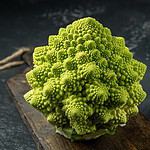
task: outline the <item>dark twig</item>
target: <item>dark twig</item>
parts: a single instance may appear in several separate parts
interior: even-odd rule
[[[14,59],[18,57],[20,57],[25,53],[31,51],[31,49],[29,48],[23,47],[21,48],[15,52],[13,53],[9,56],[8,56],[5,58],[1,60],[0,61],[0,71],[6,69],[20,65],[24,64],[26,62],[24,61],[15,61]]]
[[[1,60],[0,61],[0,65],[1,65],[5,64],[9,62],[15,58],[20,56],[24,54],[23,53],[30,51],[30,48],[23,48],[25,47],[21,48],[17,51],[13,53],[9,56]]]
[[[9,62],[1,66],[0,67],[0,71],[6,69],[20,65],[24,64],[24,61],[11,61],[13,62]]]

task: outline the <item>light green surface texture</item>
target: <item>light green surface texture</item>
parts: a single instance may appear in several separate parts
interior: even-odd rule
[[[50,35],[48,41],[48,45],[34,48],[33,60],[34,66],[32,70],[26,74],[27,80],[32,89],[24,96],[28,102],[44,114],[49,122],[54,124],[59,131],[63,131],[70,138],[77,136],[82,137],[88,135],[92,135],[91,138],[94,138],[93,133],[95,133],[95,137],[100,137],[96,134],[103,135],[104,133],[96,131],[108,131],[105,133],[114,133],[114,132],[118,126],[126,124],[130,116],[138,113],[138,105],[145,99],[146,95],[141,86],[140,83],[146,71],[146,65],[134,59],[131,51],[126,47],[124,38],[120,37],[112,36],[111,31],[93,18],[87,17],[76,21],[64,28],[59,29],[58,35]]]

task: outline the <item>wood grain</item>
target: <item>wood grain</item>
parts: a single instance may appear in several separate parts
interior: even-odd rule
[[[7,81],[7,84],[14,98],[14,101],[18,110],[19,111],[21,116],[28,128],[32,134],[33,138],[35,141],[38,150],[92,150],[150,150],[150,121],[146,120],[143,116],[139,114],[135,117],[132,118],[125,127],[119,128],[118,129],[116,134],[112,136],[106,135],[99,138],[95,140],[86,141],[78,142],[71,142],[70,140],[66,139],[62,136],[55,133],[55,130],[53,126],[49,123],[47,121],[43,115],[41,113],[25,102],[23,96],[29,89],[29,87],[26,82],[24,74],[20,74],[13,77]]]

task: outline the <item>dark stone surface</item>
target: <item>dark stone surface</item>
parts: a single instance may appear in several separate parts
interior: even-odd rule
[[[12,98],[8,92],[6,85],[4,84],[7,79],[23,70],[25,67],[23,66],[19,68],[15,68],[7,71],[0,72],[0,150],[35,150],[36,148],[34,143],[26,127],[23,123],[13,102]]]
[[[150,4],[138,1],[138,2],[133,1],[129,3],[127,0],[123,1],[100,1],[84,0],[79,3],[79,1],[61,1],[58,5],[58,1],[45,2],[38,4],[28,6],[12,5],[8,4],[0,8],[0,59],[10,54],[14,51],[20,47],[25,46],[34,46],[43,45],[47,44],[48,35],[53,34],[57,34],[57,31],[60,26],[65,26],[69,23],[78,18],[81,18],[86,16],[90,16],[94,17],[106,26],[108,26],[112,31],[113,35],[122,36],[126,37],[126,43],[134,53],[134,57],[139,60],[141,60],[148,65],[148,70],[142,83],[144,88],[148,94],[147,99],[141,104],[140,109],[142,113],[144,113],[147,118],[150,118],[150,90],[149,92],[150,86],[150,71],[149,73],[150,67]],[[0,72],[0,149],[5,150],[36,150],[35,145],[31,137],[22,121],[4,84],[7,79],[13,75],[22,71],[26,67],[24,66],[12,69]]]

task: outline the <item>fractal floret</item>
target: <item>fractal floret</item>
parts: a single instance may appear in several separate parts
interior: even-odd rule
[[[48,41],[48,45],[34,48],[33,57],[33,69],[26,74],[27,80],[32,89],[24,95],[25,100],[38,110],[42,112],[49,122],[55,126],[57,132],[72,140],[93,139],[105,134],[114,134],[118,126],[122,126],[126,124],[130,117],[138,113],[138,105],[145,99],[146,95],[140,83],[146,71],[146,65],[141,62],[134,59],[133,54],[125,44],[125,41],[123,37],[112,36],[110,29],[104,26],[99,22],[93,18],[89,17],[86,17],[73,22],[65,28],[60,28],[58,34],[59,35],[50,35]]]

